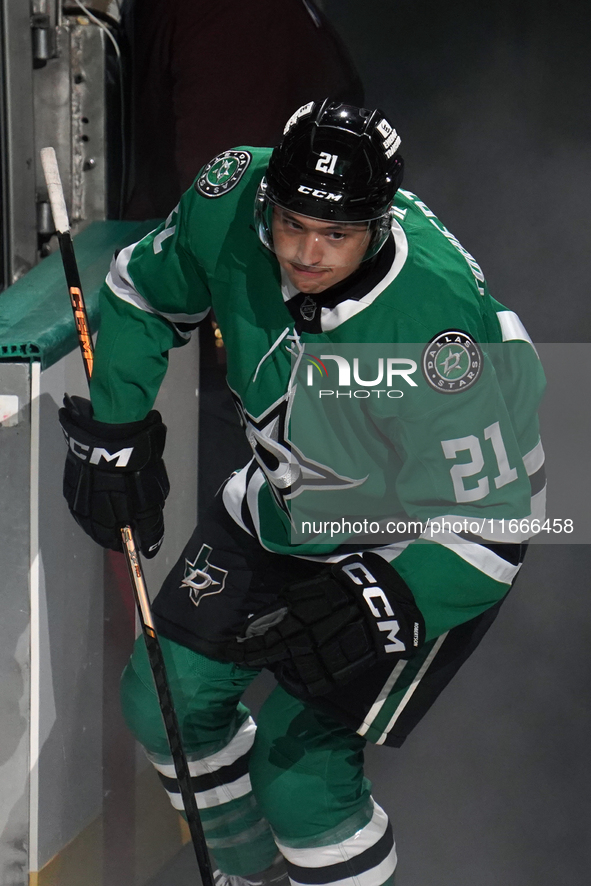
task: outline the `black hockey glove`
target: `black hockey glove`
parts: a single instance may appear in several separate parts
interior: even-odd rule
[[[276,604],[250,618],[243,633],[227,650],[233,661],[248,667],[270,667],[280,681],[298,695],[322,695],[362,674],[375,663],[411,657],[424,642],[425,630],[424,621],[410,590],[392,566],[374,552],[367,552],[344,559],[313,579],[288,586],[280,593]]]
[[[143,421],[124,424],[108,424],[93,420],[90,400],[65,396],[63,408],[58,413],[69,446],[64,473],[63,492],[73,517],[85,532],[102,547],[122,551],[120,527],[131,524],[138,547],[144,556],[151,559],[158,551],[164,535],[163,507],[170,488],[162,456],[166,435],[166,428],[159,413],[153,409]]]

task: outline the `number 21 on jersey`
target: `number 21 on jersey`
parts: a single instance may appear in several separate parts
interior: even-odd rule
[[[457,502],[470,502],[483,499],[489,494],[490,488],[489,476],[485,476],[478,480],[477,485],[468,489],[464,484],[464,479],[478,474],[483,470],[485,461],[480,441],[476,435],[469,435],[464,437],[441,441],[441,445],[446,459],[456,459],[458,452],[469,451],[471,458],[468,462],[457,464],[450,468],[450,473]],[[494,486],[498,489],[516,480],[518,476],[516,468],[510,467],[507,453],[498,421],[484,429],[484,438],[491,442],[496,462],[498,473],[494,478]]]

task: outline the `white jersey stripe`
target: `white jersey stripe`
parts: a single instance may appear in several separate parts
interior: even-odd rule
[[[421,680],[449,633],[447,632],[438,637],[433,647],[401,701],[397,707],[395,712],[381,736],[376,742],[376,744],[383,744],[392,728],[398,719],[414,693],[418,687]]]
[[[377,843],[384,835],[388,827],[388,817],[383,809],[373,800],[373,815],[368,824],[343,841],[323,846],[305,847],[292,847],[285,844],[275,836],[277,845],[284,857],[290,862],[301,867],[312,868],[320,868],[342,863],[359,855]],[[347,884],[349,879],[341,881]]]
[[[519,317],[514,311],[507,310],[497,312],[497,317],[502,330],[503,341],[522,340],[533,344],[532,340]]]
[[[435,535],[425,534],[421,537],[431,541],[437,543],[453,552],[466,562],[494,580],[502,583],[511,584],[521,567],[521,564],[514,565],[487,548],[474,542],[468,542],[455,533],[446,530]]]
[[[395,666],[381,690],[357,732],[361,736],[365,735],[376,718],[390,694],[402,671],[408,663],[408,660],[401,659]]]
[[[107,284],[113,293],[123,301],[132,305],[142,311],[160,316],[173,324],[182,323],[200,323],[209,312],[210,308],[194,314],[182,313],[168,313],[157,310],[138,292],[126,272],[133,249],[138,244],[134,243],[121,250],[117,257],[112,260],[109,272],[106,279]]]
[[[504,342],[507,341],[525,341],[530,343],[537,355],[538,353],[532,340],[518,315],[514,311],[505,310],[496,313],[499,321]]]
[[[410,539],[405,541],[395,543],[370,549],[373,553],[374,552],[386,560],[391,561],[395,559],[403,553],[410,544],[415,540]]]
[[[393,560],[403,552],[413,540],[412,539],[390,545],[368,549],[382,557],[389,562]],[[291,555],[299,559],[303,559],[320,562],[335,563],[350,556],[352,552],[349,551],[345,553],[322,555]]]

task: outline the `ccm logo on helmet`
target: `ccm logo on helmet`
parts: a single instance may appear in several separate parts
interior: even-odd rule
[[[339,202],[342,198],[342,194],[338,194],[332,193],[302,185],[298,186],[298,192],[304,194],[309,195],[321,199],[329,200],[333,202]]]
[[[382,619],[384,615],[392,618],[395,614],[385,593],[378,585],[377,581],[364,564],[360,563],[352,563],[342,567],[343,571],[358,585],[364,587],[363,596],[373,616],[377,619]],[[406,652],[406,644],[397,636],[400,629],[399,622],[395,619],[391,620],[381,620],[376,623],[379,631],[388,632],[384,646],[385,653],[397,652],[395,653]],[[379,610],[378,605],[383,606],[383,612]],[[355,574],[355,570],[359,572],[361,576]]]
[[[91,447],[85,444],[79,442],[70,436],[68,442],[70,450],[83,461],[87,461],[91,464],[98,465],[102,458],[109,463],[115,461],[114,467],[122,468],[126,467],[133,451],[133,447],[122,449],[112,454],[102,447],[94,447],[91,452]]]

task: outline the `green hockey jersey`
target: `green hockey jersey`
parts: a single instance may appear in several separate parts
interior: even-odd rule
[[[505,595],[520,567],[519,545],[531,535],[531,524],[544,513],[543,454],[535,412],[545,384],[537,355],[518,317],[491,298],[480,266],[423,202],[406,189],[396,194],[391,238],[371,268],[317,297],[302,298],[282,272],[275,256],[260,242],[253,225],[254,198],[271,151],[248,147],[226,152],[207,166],[160,228],[118,253],[101,294],[101,322],[90,394],[97,420],[124,423],[143,418],[151,407],[166,370],[168,349],[184,344],[213,307],[227,350],[227,378],[253,451],[253,460],[229,480],[224,489],[224,505],[234,520],[272,552],[332,561],[352,551],[351,545],[370,547],[391,562],[412,590],[426,620],[428,640],[479,614]]]

